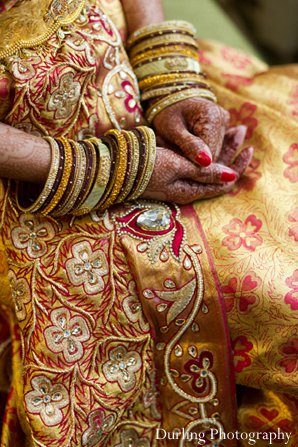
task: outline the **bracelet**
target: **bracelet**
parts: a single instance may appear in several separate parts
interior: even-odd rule
[[[127,165],[128,167],[122,190],[117,199],[116,203],[121,203],[125,201],[127,197],[130,193],[133,187],[135,180],[137,176],[139,164],[139,142],[136,136],[133,132],[129,131],[121,131],[127,140],[128,154],[128,161]]]
[[[191,87],[196,88],[202,88],[210,90],[211,89],[209,85],[205,83],[196,83],[192,82],[186,83],[187,82],[183,83],[180,83],[182,84],[177,83],[163,87],[152,89],[143,93],[141,97],[142,101],[146,101],[150,99],[166,96],[167,96],[172,93],[179,92],[179,91],[187,89]]]
[[[89,213],[93,209],[100,200],[103,195],[108,183],[110,177],[111,165],[111,158],[109,148],[100,140],[96,138],[90,138],[89,142],[94,144],[95,148],[97,149],[99,161],[95,181],[93,187],[85,201],[76,211],[74,215],[78,216]]]
[[[161,47],[154,50],[148,50],[136,56],[130,60],[132,66],[137,68],[139,64],[145,61],[149,60],[150,62],[154,60],[154,58],[158,58],[164,56],[169,56],[171,55],[178,56],[182,55],[194,58],[194,59],[198,58],[198,52],[191,49],[185,46],[181,45],[169,45],[171,46]]]
[[[130,57],[132,58],[141,52],[145,50],[150,50],[155,49],[160,46],[163,47],[168,44],[178,44],[176,43],[188,45],[193,49],[197,50],[197,44],[193,37],[186,35],[179,35],[179,37],[175,34],[171,34],[169,35],[164,35],[153,38],[151,38],[132,47],[130,51]]]
[[[176,57],[170,58],[168,57],[161,60],[145,64],[138,68],[134,69],[135,73],[140,81],[141,80],[147,77],[152,76],[159,74],[159,75],[176,72],[176,71],[180,73],[185,72],[193,72],[199,75],[201,68],[199,62],[187,57]]]
[[[213,92],[205,89],[200,89],[193,88],[185,90],[175,93],[166,97],[155,103],[150,107],[146,113],[146,118],[149,123],[151,123],[157,114],[168,107],[183,100],[193,98],[200,97],[211,100],[211,101],[215,102],[217,101],[216,97]]]
[[[48,215],[57,205],[63,196],[67,188],[72,169],[72,149],[67,139],[61,137],[57,139],[58,143],[62,149],[64,154],[63,161],[63,166],[59,167],[59,169],[61,172],[61,177],[59,180],[57,187],[54,184],[54,193],[50,200],[48,204],[40,209],[40,212],[44,215]]]
[[[44,204],[50,195],[53,190],[55,182],[56,183],[58,175],[61,160],[60,157],[60,149],[57,142],[53,138],[49,137],[43,137],[50,144],[51,152],[51,163],[49,172],[48,177],[44,186],[41,192],[38,197],[30,207],[25,207],[21,205],[20,201],[19,186],[19,182],[18,184],[16,198],[17,206],[22,212],[31,213],[37,212]]]

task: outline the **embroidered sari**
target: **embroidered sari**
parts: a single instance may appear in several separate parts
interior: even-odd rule
[[[156,439],[159,428],[171,433],[176,429],[205,434],[206,445],[235,446],[237,441],[212,438],[212,430],[274,432],[279,428],[292,433],[289,445],[297,446],[298,370],[297,326],[297,271],[295,265],[298,237],[297,168],[298,139],[297,122],[297,68],[269,69],[263,63],[217,44],[202,42],[202,61],[223,106],[230,110],[233,124],[248,125],[247,143],[255,146],[255,155],[249,171],[229,195],[184,207],[144,201],[113,208],[103,214],[95,212],[83,217],[56,219],[20,213],[16,206],[13,185],[3,181],[0,185],[1,215],[1,320],[0,383],[3,393],[9,389],[4,412],[1,446],[134,446],[187,445],[187,439]],[[31,10],[23,1],[0,16],[1,33],[0,112],[1,121],[34,134],[83,138],[90,135],[100,135],[110,127],[129,128],[138,125],[142,119],[137,82],[123,47],[126,37],[125,21],[119,0],[71,1],[30,0]],[[236,423],[235,381],[241,388]]]

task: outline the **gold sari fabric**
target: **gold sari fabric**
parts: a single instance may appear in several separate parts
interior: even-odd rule
[[[150,202],[140,202],[112,209],[104,214],[92,213],[82,218],[52,219],[20,213],[15,205],[14,188],[1,182],[1,322],[0,381],[1,391],[9,390],[3,421],[1,447],[46,446],[56,447],[98,446],[137,447],[187,445],[187,441],[156,440],[156,429],[161,428],[171,432],[176,428],[205,433],[209,443],[211,429],[236,430],[234,383],[230,357],[233,352],[237,384],[241,385],[239,405],[239,430],[250,431],[292,431],[291,446],[297,446],[297,375],[298,365],[297,330],[297,271],[293,262],[298,239],[297,194],[297,73],[292,69],[268,71],[265,65],[233,50],[214,44],[202,43],[202,58],[222,105],[231,110],[232,124],[242,123],[248,126],[247,143],[255,146],[255,157],[247,175],[230,195],[181,208]],[[1,120],[33,134],[83,138],[89,135],[101,135],[106,129],[137,126],[141,121],[138,87],[122,44],[126,35],[124,18],[119,0],[55,2],[29,0],[32,7],[32,26],[35,35],[23,37],[22,48],[13,52],[15,41],[3,36],[0,79]],[[19,7],[6,12],[5,21],[14,13],[14,26],[22,28],[22,6],[27,2],[20,2]],[[226,305],[233,347],[230,343],[222,297]],[[38,28],[33,22],[43,9],[47,12]],[[221,447],[236,446],[234,439],[218,442]],[[60,22],[50,22],[58,10]]]

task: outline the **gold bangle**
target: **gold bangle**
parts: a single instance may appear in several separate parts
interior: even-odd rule
[[[154,24],[143,27],[137,30],[128,37],[127,42],[127,47],[129,48],[134,45],[137,40],[150,36],[150,34],[155,33],[163,33],[168,30],[174,32],[172,33],[186,32],[194,36],[197,32],[195,27],[190,23],[186,21],[178,20],[173,20],[169,21],[165,21],[161,23]]]
[[[98,151],[99,157],[99,164],[94,184],[91,191],[83,204],[76,211],[75,215],[79,216],[85,214],[87,214],[94,209],[96,205],[100,200],[104,193],[108,183],[110,177],[111,165],[111,157],[110,152],[107,146],[101,142],[98,138],[91,138],[87,140],[94,144]]]
[[[55,139],[50,137],[43,137],[50,145],[51,151],[51,163],[49,173],[45,184],[41,192],[38,197],[30,207],[23,207],[20,203],[18,189],[17,191],[16,200],[18,208],[23,212],[31,213],[37,212],[43,205],[51,192],[58,174],[60,164],[59,162],[60,156],[60,152],[59,147]]]
[[[119,196],[116,203],[123,203],[130,193],[136,179],[139,165],[139,142],[136,136],[133,132],[129,131],[122,131],[124,135],[126,135],[130,143],[130,168],[128,174],[127,172],[128,178],[126,184]]]
[[[199,62],[191,58],[183,57],[178,57],[170,58],[166,58],[153,62],[145,64],[138,68],[135,68],[134,71],[139,80],[159,74],[159,75],[166,74],[173,72],[177,72],[181,73],[186,72],[193,72],[199,75],[201,68]]]
[[[64,163],[63,174],[59,185],[53,197],[50,202],[45,208],[41,210],[41,214],[48,215],[57,205],[63,196],[67,188],[69,179],[71,174],[72,166],[72,149],[67,139],[63,137],[56,139],[61,142],[63,146],[64,150],[64,158],[65,156]]]
[[[169,95],[170,94],[174,93],[193,87],[198,87],[207,89],[211,89],[210,88],[207,83],[198,83],[192,82],[190,83],[175,83],[175,85],[169,85],[171,86],[157,88],[146,91],[141,95],[141,99],[142,101],[146,101],[150,99],[156,98]]]
[[[198,52],[187,48],[187,47],[180,45],[170,45],[172,46],[163,47],[157,48],[159,49],[145,51],[137,56],[131,59],[130,60],[131,65],[135,68],[138,64],[148,60],[164,56],[181,55],[191,57],[198,60],[199,56]]]
[[[130,58],[134,58],[136,56],[140,53],[146,50],[156,49],[156,47],[161,46],[172,44],[178,44],[176,43],[188,45],[194,48],[198,48],[197,42],[193,37],[185,35],[180,35],[172,34],[170,35],[164,35],[145,40],[144,42],[141,42],[132,47],[129,53]]]
[[[199,82],[206,79],[201,74],[179,73],[169,73],[171,74],[156,75],[146,79],[144,79],[139,82],[139,86],[142,91],[147,90],[154,87],[161,87],[166,84],[178,82],[195,81]]]
[[[155,163],[156,157],[156,141],[154,131],[148,127],[141,126],[136,129],[143,134],[145,142],[145,152],[146,157],[142,174],[138,183],[135,188],[135,191],[129,196],[128,200],[134,200],[141,196],[144,192],[149,182],[152,175]]]
[[[105,135],[109,136],[113,136],[116,138],[118,145],[117,158],[112,181],[110,189],[107,194],[105,200],[98,206],[95,208],[102,211],[108,208],[115,203],[118,196],[120,192],[125,179],[127,164],[127,142],[125,136],[121,134],[119,130],[113,129],[108,131]]]
[[[76,170],[73,183],[73,187],[69,194],[68,199],[58,212],[55,212],[54,217],[62,216],[67,214],[72,211],[81,191],[85,179],[86,163],[87,163],[85,151],[79,143],[73,141],[72,143],[74,147],[76,154]]]
[[[146,113],[146,118],[149,123],[153,123],[152,122],[156,115],[160,113],[161,111],[174,104],[183,101],[183,100],[197,97],[201,97],[212,101],[217,102],[215,94],[209,90],[194,88],[189,89],[179,92],[175,93],[164,98],[159,101],[151,106]]]

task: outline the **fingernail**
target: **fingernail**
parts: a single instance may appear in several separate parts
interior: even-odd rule
[[[231,171],[223,171],[221,175],[221,180],[224,182],[230,182],[234,181],[237,177],[237,174]]]
[[[212,161],[212,160],[208,154],[202,151],[203,152],[200,152],[196,155],[195,160],[202,166],[206,167],[210,165]]]

